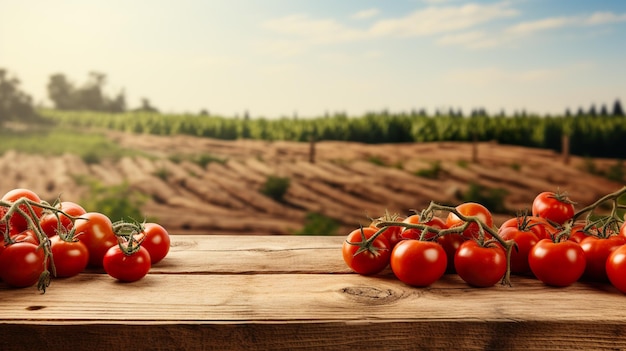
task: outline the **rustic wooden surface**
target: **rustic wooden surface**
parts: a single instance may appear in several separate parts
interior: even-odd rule
[[[626,296],[606,284],[577,283],[567,288],[551,288],[531,278],[513,277],[513,287],[499,286],[481,289],[469,287],[455,275],[448,275],[428,288],[412,288],[398,281],[389,272],[371,278],[352,274],[341,258],[342,237],[272,236],[173,236],[172,250],[166,259],[154,267],[148,276],[135,283],[119,283],[101,272],[93,271],[72,278],[54,280],[45,295],[38,293],[35,288],[10,289],[0,282],[0,350],[28,350],[38,348],[52,350],[227,350],[231,349],[250,350],[401,350],[436,349],[615,350],[626,349]]]

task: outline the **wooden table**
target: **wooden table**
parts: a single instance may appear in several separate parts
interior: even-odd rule
[[[11,289],[0,283],[0,350],[124,350],[226,350],[231,349],[264,350],[307,350],[494,349],[555,350],[568,349],[626,349],[626,296],[608,285],[579,283],[566,288],[550,288],[533,279],[513,277],[513,287],[498,286],[482,289],[469,287],[455,275],[448,275],[428,288],[414,288],[403,284],[388,273],[373,277],[366,277],[351,273],[341,258],[342,237],[275,236],[206,236],[181,235],[172,237],[172,248],[167,258],[153,268],[148,276],[136,283],[120,283],[100,272],[83,273],[74,278],[54,280],[45,295],[33,288]]]

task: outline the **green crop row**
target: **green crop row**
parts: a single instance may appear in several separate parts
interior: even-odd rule
[[[314,118],[284,118],[276,119],[186,115],[173,115],[133,112],[117,114],[47,110],[42,110],[40,114],[62,126],[106,128],[128,132],[167,135],[181,134],[230,140],[245,138],[267,140],[309,141],[311,137],[317,140],[334,140],[370,143],[424,142],[443,141],[497,141],[498,143],[550,149],[560,151],[564,133],[570,136],[570,152],[580,156],[626,158],[626,149],[620,144],[626,137],[626,116],[475,116],[471,117],[449,116],[429,116],[414,114],[369,114],[358,117],[339,115]]]

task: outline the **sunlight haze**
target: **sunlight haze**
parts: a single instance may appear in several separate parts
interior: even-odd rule
[[[524,110],[541,114],[563,114],[566,108],[611,107],[616,98],[626,103],[626,1],[513,0],[509,1],[414,0],[390,1],[352,0],[344,1],[312,0],[144,1],[77,1],[0,0],[0,66],[19,78],[23,90],[32,96],[37,104],[52,106],[45,87],[52,74],[63,73],[76,85],[84,84],[91,70],[107,74],[106,93],[115,94],[124,89],[129,108],[137,107],[144,96],[163,112],[196,113],[202,109],[224,116],[242,115],[247,110],[252,117],[315,116],[341,111],[353,116],[385,109],[396,112],[425,108],[430,114],[438,110],[461,109],[467,116],[471,109],[482,107],[493,113]]]

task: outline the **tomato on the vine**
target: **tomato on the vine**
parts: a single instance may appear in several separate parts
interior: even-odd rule
[[[89,252],[89,266],[102,267],[102,260],[107,251],[113,246],[118,245],[118,240],[114,233],[111,220],[104,214],[97,212],[87,212],[75,221],[73,229],[78,240],[86,246]]]
[[[364,227],[351,231],[343,243],[342,250],[342,255],[345,262],[354,272],[364,275],[372,275],[380,272],[389,265],[391,250],[388,240],[381,234],[377,236],[371,244],[367,244],[368,239],[372,237],[378,230],[371,227]]]
[[[447,262],[446,254],[441,245],[431,241],[423,241],[411,239],[402,240],[402,241],[396,245],[391,254],[390,266],[395,276],[401,281],[408,285],[422,287],[430,285],[442,277],[446,270]]]
[[[84,271],[89,261],[89,253],[87,247],[81,242],[72,240],[66,241],[58,235],[56,235],[50,238],[50,243],[53,261],[56,273],[56,277],[72,277]]]
[[[500,245],[493,243],[482,246],[475,240],[467,240],[460,246],[455,255],[454,260],[455,268],[457,273],[464,281],[470,285],[478,287],[489,287],[494,285],[501,280],[506,272],[507,264],[505,251]]]
[[[538,279],[548,285],[557,286],[568,286],[578,281],[584,272],[586,265],[585,253],[578,243],[568,240],[558,242],[554,242],[549,239],[543,239],[534,245],[529,254],[529,265],[532,272]]]
[[[73,226],[73,221],[62,213],[44,213],[40,220],[40,225],[45,234],[49,237],[59,234],[58,231],[69,231]],[[55,206],[55,207],[70,216],[74,217],[78,217],[86,213],[85,209],[77,203],[68,201],[64,201]],[[61,226],[59,228],[59,221]]]
[[[544,218],[550,221],[558,224],[562,224],[573,217],[575,213],[574,203],[565,194],[546,191],[547,192],[542,192],[535,197],[532,204],[532,215]]]
[[[531,272],[528,259],[531,248],[540,240],[535,233],[529,230],[521,230],[515,227],[500,227],[498,234],[504,241],[513,240],[516,245],[511,252],[510,259],[510,267],[511,273],[518,274],[526,274]]]
[[[607,276],[611,284],[623,293],[626,293],[626,245],[622,245],[613,251],[608,257],[605,264],[605,268]]]
[[[500,230],[511,227],[518,229],[522,231],[530,231],[536,235],[538,240],[545,239],[551,239],[553,235],[557,232],[557,229],[545,219],[540,217],[523,215],[511,218],[502,223],[499,229]]]
[[[5,193],[1,200],[6,202],[13,203],[23,198],[30,200],[35,203],[41,203],[41,199],[36,193],[31,190],[23,188],[16,188]],[[9,224],[11,232],[20,232],[28,229],[28,220],[21,214],[14,211],[9,220]],[[43,210],[41,207],[35,206],[29,206],[25,204],[19,206],[19,209],[23,211],[29,217],[33,220],[37,220],[41,217]],[[33,210],[32,214],[29,207]]]
[[[119,245],[114,246],[109,248],[103,258],[103,267],[107,274],[118,280],[126,282],[133,282],[142,279],[149,271],[151,266],[150,255],[144,247],[140,247],[137,251],[131,254],[127,254],[123,252]]]
[[[606,238],[601,238],[593,236],[588,236],[579,243],[585,254],[586,262],[586,267],[583,276],[583,278],[594,281],[608,281],[606,270],[606,263],[609,255],[618,248],[626,243],[626,237],[617,235],[613,235]]]
[[[486,207],[481,204],[473,202],[467,202],[459,205],[454,208],[462,215],[468,217],[476,217],[485,225],[490,228],[493,227],[493,217],[490,211]],[[479,239],[479,226],[475,223],[470,223],[467,228],[463,231],[462,235],[468,239]],[[461,226],[465,224],[465,221],[460,218],[453,212],[450,211],[446,219],[446,226],[449,228]],[[485,231],[485,238],[489,239],[490,235]]]
[[[28,287],[37,283],[41,275],[44,271],[44,259],[45,257],[44,250],[37,245],[30,242],[17,242],[6,246],[0,255],[0,279],[9,285],[15,287]]]
[[[384,231],[381,235],[385,237],[388,241],[391,249],[401,240],[402,240],[401,235],[403,228],[402,226],[391,225],[386,227]],[[376,230],[380,229],[377,225],[381,222],[398,222],[403,220],[403,218],[396,214],[391,214],[387,212],[382,216],[375,219],[370,223],[370,227],[375,228]]]
[[[419,213],[409,216],[403,220],[403,223],[410,224],[422,224],[433,228],[439,230],[447,228],[445,222],[441,218],[433,216],[431,219],[422,223]],[[422,229],[406,227],[402,230],[401,235],[402,239],[419,239],[422,233]],[[424,241],[432,238],[437,234],[430,231],[424,235]]]
[[[145,248],[149,252],[152,264],[155,264],[159,262],[168,254],[170,247],[170,236],[166,229],[162,226],[156,223],[145,223],[143,226],[143,232],[145,236],[142,242],[141,246]]]

